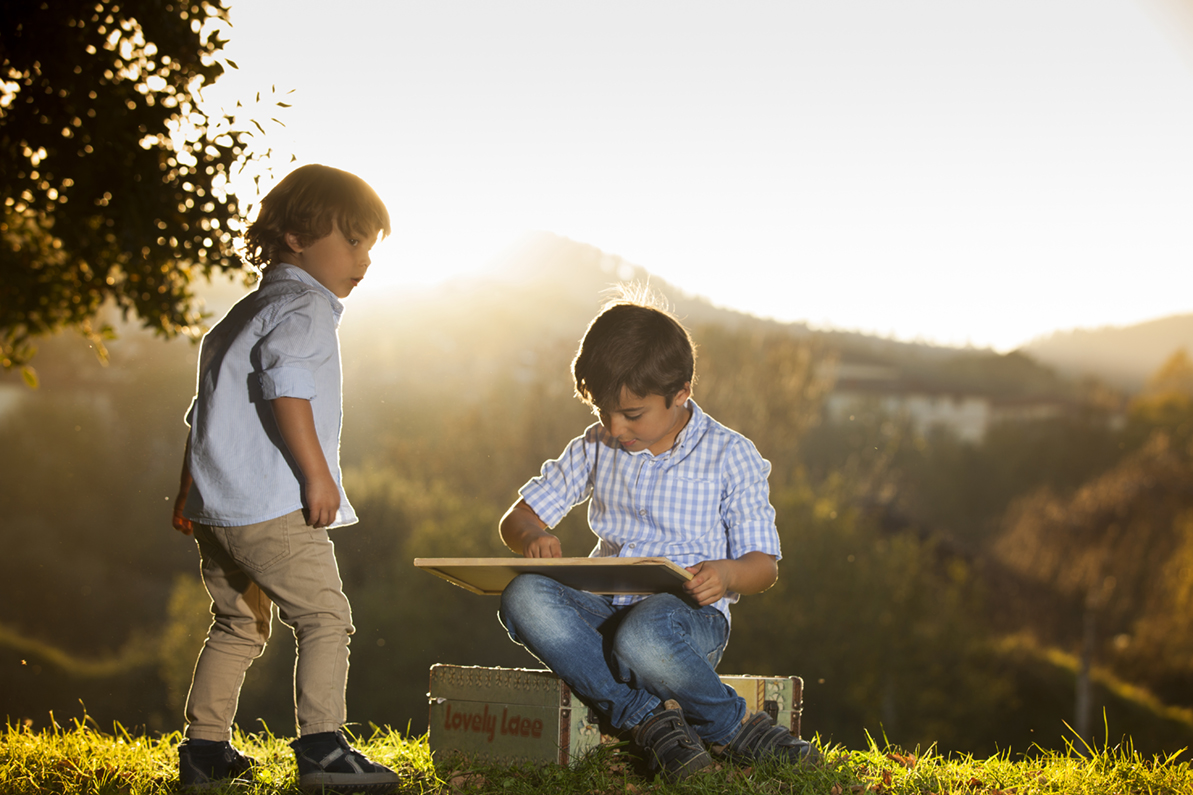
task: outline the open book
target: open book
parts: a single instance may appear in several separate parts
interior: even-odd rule
[[[665,558],[599,558],[575,557],[530,559],[526,558],[501,557],[497,558],[416,558],[413,565],[477,594],[499,595],[512,579],[522,573],[539,573],[575,589],[602,594],[648,594],[679,591],[683,583],[693,578],[689,572]]]

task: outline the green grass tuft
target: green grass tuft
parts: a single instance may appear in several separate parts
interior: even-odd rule
[[[402,793],[457,795],[602,795],[688,793],[695,795],[865,795],[1056,795],[1105,795],[1111,793],[1161,795],[1193,792],[1193,772],[1181,753],[1145,759],[1128,744],[1102,749],[1072,744],[1063,752],[1043,751],[1016,756],[1008,752],[985,759],[939,753],[936,748],[908,752],[872,739],[868,748],[859,750],[822,746],[826,762],[814,768],[795,768],[769,763],[747,767],[717,763],[709,770],[673,786],[649,778],[625,746],[604,746],[569,769],[552,766],[508,766],[471,762],[457,757],[433,760],[425,736],[410,736],[383,726],[352,735],[353,745],[400,772],[405,781]],[[0,791],[6,795],[146,795],[177,792],[177,732],[159,737],[133,736],[118,725],[109,734],[85,719],[66,727],[57,725],[40,732],[9,724],[0,740]],[[286,738],[275,737],[268,729],[252,734],[236,732],[234,745],[262,763],[254,785],[220,790],[250,795],[298,793],[293,757]]]

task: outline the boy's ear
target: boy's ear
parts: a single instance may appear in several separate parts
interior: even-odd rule
[[[301,242],[300,238],[295,234],[291,232],[287,232],[284,236],[284,241],[291,251],[295,253],[301,253],[305,247]]]
[[[673,399],[673,404],[677,404],[682,405],[691,395],[691,382],[686,382],[682,388],[677,392]]]

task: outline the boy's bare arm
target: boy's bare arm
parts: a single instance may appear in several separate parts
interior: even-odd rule
[[[282,437],[288,449],[301,471],[304,479],[303,488],[308,514],[307,525],[318,528],[327,526],[334,520],[340,504],[339,490],[332,476],[317,435],[310,401],[302,398],[280,397],[270,401]]]
[[[193,532],[193,523],[183,515],[183,509],[193,481],[189,468],[190,436],[188,432],[180,479],[180,484],[173,511],[172,524],[175,529],[190,536]]]
[[[705,561],[686,569],[695,576],[684,585],[684,590],[701,606],[713,604],[730,592],[746,595],[761,593],[773,585],[777,579],[777,563],[774,557],[759,551],[752,551],[737,559]]]
[[[547,526],[523,500],[519,500],[505,513],[500,522],[500,532],[503,542],[514,552],[528,558],[562,557],[561,543],[557,537],[547,531]]]

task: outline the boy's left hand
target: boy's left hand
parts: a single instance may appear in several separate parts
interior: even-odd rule
[[[731,592],[741,595],[760,593],[772,586],[778,577],[775,557],[759,551],[751,551],[739,558],[705,561],[685,569],[693,574],[693,578],[683,585],[686,593],[702,607],[712,604]]]
[[[185,493],[180,493],[175,502],[172,519],[172,526],[180,532],[188,536],[193,534],[194,528],[192,521],[188,519],[183,515],[183,511],[185,500]]]
[[[685,569],[693,574],[693,578],[685,583],[683,587],[686,593],[702,607],[712,604],[723,598],[729,589],[727,581],[729,573],[729,561],[718,560],[716,561],[705,561]]]

